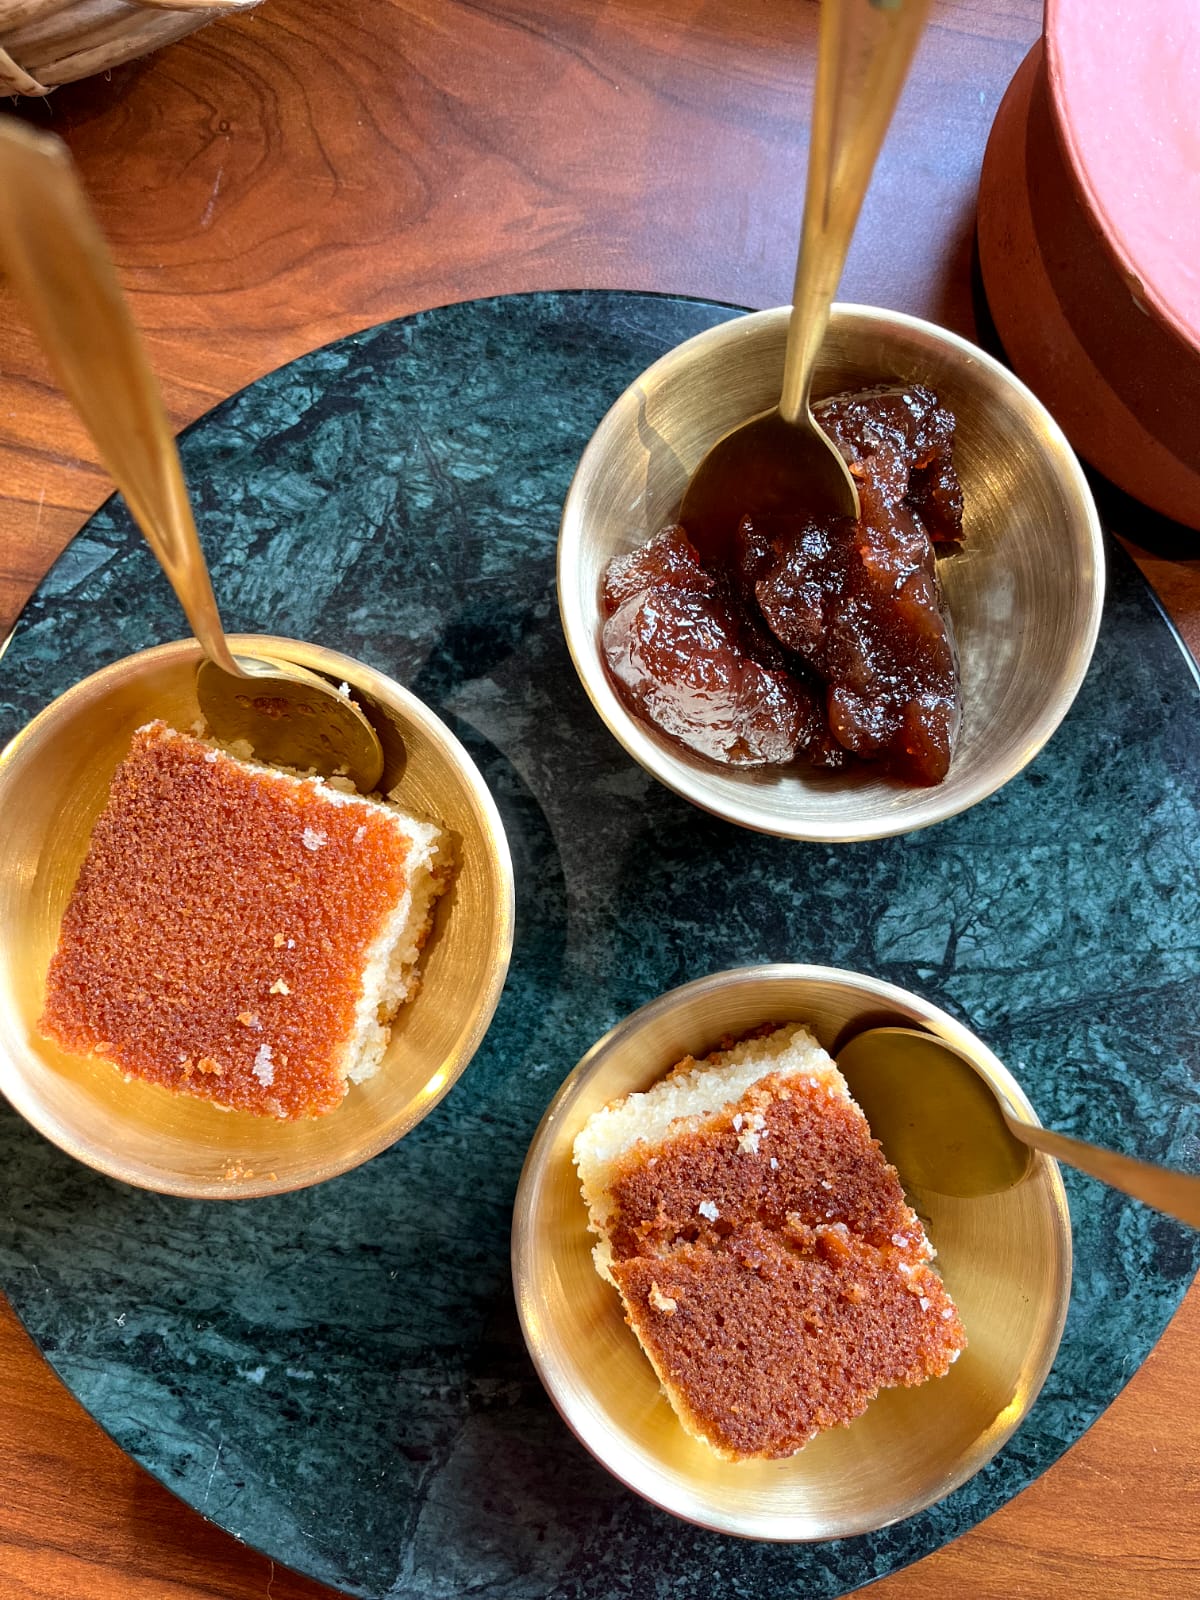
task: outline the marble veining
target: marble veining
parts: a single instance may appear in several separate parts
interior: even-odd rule
[[[733,312],[700,303],[612,292],[513,297],[441,309],[369,331],[307,356],[223,404],[184,436],[183,456],[228,627],[309,637],[359,656],[406,682],[457,729],[495,792],[515,852],[519,929],[510,980],[489,1036],[461,1083],[415,1132],[364,1168],[309,1192],[264,1201],[200,1205],[136,1192],[86,1171],[0,1108],[0,1283],[58,1373],[122,1446],[195,1507],[277,1559],[371,1600],[615,1600],[723,1594],[829,1600],[924,1555],[1007,1501],[1081,1435],[1147,1355],[1200,1263],[1197,1236],[1068,1172],[1076,1253],[1074,1297],[1061,1354],[1032,1416],[996,1459],[942,1505],[872,1536],[811,1547],[755,1545],[699,1531],[635,1499],[582,1451],[546,1400],[522,1346],[508,1278],[508,1221],[521,1160],[546,1101],[584,1050],[621,1015],[671,986],[731,964],[796,959],[848,966],[914,988],[970,1023],[1016,1071],[1048,1124],[1200,1171],[1197,974],[1200,969],[1200,697],[1192,670],[1142,580],[1118,550],[1092,672],[1064,726],[1026,772],[967,814],[906,838],[832,848],[759,838],[693,810],[634,767],[593,714],[571,668],[557,619],[552,566],[560,505],[581,448],[612,399],[657,354]],[[70,546],[32,599],[0,668],[0,737],[88,671],[185,630],[173,597],[119,504],[109,502]]]

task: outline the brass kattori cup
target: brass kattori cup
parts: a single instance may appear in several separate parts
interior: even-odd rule
[[[79,1160],[115,1178],[161,1192],[197,1198],[248,1198],[300,1188],[342,1174],[387,1148],[420,1121],[462,1074],[485,1035],[503,987],[512,949],[514,888],[509,848],[495,803],[468,753],[445,725],[413,695],[385,675],[332,650],[274,637],[236,636],[230,643],[256,656],[296,664],[350,687],[370,711],[385,748],[383,791],[448,830],[457,867],[452,886],[439,902],[418,993],[400,1012],[376,1076],[350,1088],[340,1108],[320,1118],[293,1123],[229,1110],[140,1081],[126,1081],[112,1064],[71,1055],[40,1037],[36,1027],[60,922],[114,772],[136,728],[157,717],[185,731],[199,719],[195,682],[201,651],[195,640],[168,644],[122,659],[76,685],[41,712],[0,754],[0,814],[5,817],[6,847],[0,860],[0,1091],[33,1126]]]
[[[816,966],[776,965],[724,971],[669,992],[626,1018],[589,1050],[553,1099],[530,1146],[513,1211],[512,1266],[518,1309],[528,1348],[551,1398],[582,1443],[627,1486],[677,1516],[723,1533],[781,1541],[813,1541],[865,1534],[923,1510],[963,1484],[999,1450],[1027,1415],[1054,1361],[1070,1300],[1072,1247],[1066,1194],[1056,1163],[1039,1153],[1015,1185],[972,1199],[953,1198],[901,1178],[938,1254],[935,1263],[961,1314],[969,1345],[947,1375],[911,1389],[885,1390],[854,1423],[822,1434],[791,1459],[729,1462],[683,1431],[623,1315],[617,1291],[594,1271],[587,1214],[572,1157],[573,1141],[592,1113],[616,1098],[647,1089],[683,1057],[707,1055],[724,1035],[743,1035],[762,1023],[804,1022],[831,1054],[865,1027],[892,1024],[925,1028],[963,1052],[1021,1120],[1038,1121],[1017,1081],[977,1037],[941,1009],[896,986],[853,972]],[[931,1125],[927,1137],[936,1146],[945,1129]]]
[[[630,711],[607,676],[601,646],[603,573],[611,558],[637,548],[675,518],[692,473],[717,438],[778,401],[789,308],[758,312],[720,324],[683,343],[651,366],[616,400],[584,451],[564,505],[558,549],[558,593],[564,632],[580,678],[600,717],[629,754],[661,782],[698,806],[742,826],[787,838],[833,842],[902,834],[962,812],[1000,788],[1036,755],[1066,715],[1087,670],[1098,632],[1105,579],[1104,541],[1089,486],[1064,434],[1035,396],[1001,364],[960,337],[917,318],[875,308],[835,304],[813,382],[815,398],[885,383],[927,384],[958,418],[954,457],[966,499],[962,548],[937,563],[958,643],[964,704],[961,730],[947,779],[932,789],[905,786],[864,763],[836,774],[796,764],[785,767],[723,767],[685,748]]]

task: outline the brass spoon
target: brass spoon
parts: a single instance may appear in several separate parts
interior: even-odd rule
[[[343,769],[364,793],[376,788],[383,773],[383,753],[378,736],[361,710],[319,675],[290,664],[233,656],[225,638],[185,487],[178,453],[154,378],[107,250],[63,144],[6,119],[0,126],[0,263],[22,300],[61,381],[176,594],[205,657],[197,673],[197,700],[211,731],[221,740],[247,739],[258,758],[328,775]]]
[[[805,206],[779,405],[726,433],[700,462],[685,491],[678,519],[701,554],[716,560],[728,555],[734,531],[743,516],[802,510],[818,517],[859,517],[858,492],[839,449],[816,422],[811,409],[811,386],[834,295],[867,186],[929,6],[929,0],[822,0]]]
[[[1043,1152],[1195,1228],[1200,1228],[1200,1178],[1114,1152],[1072,1137],[1025,1123],[1011,1114],[967,1057],[944,1040],[919,1030],[883,1026],[859,1033],[838,1052],[837,1063],[878,1140],[907,1183],[941,1194],[965,1198],[1000,1192],[1021,1181],[1036,1151]]]

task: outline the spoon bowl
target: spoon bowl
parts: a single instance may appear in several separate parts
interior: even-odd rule
[[[899,1027],[879,1027],[860,1032],[838,1050],[837,1063],[872,1129],[905,1182],[946,1196],[966,1199],[1000,1193],[1020,1182],[1030,1169],[1034,1153],[1008,1126],[994,1082],[978,1074],[967,1057],[927,1032]]]
[[[208,658],[201,661],[196,674],[197,701],[205,722],[226,744],[245,740],[260,760],[330,776],[341,770],[354,779],[361,792],[371,792],[383,777],[383,753],[379,734],[363,709],[351,698],[348,685],[344,693],[317,674],[296,665],[240,656],[232,658],[239,670],[235,675]]]
[[[800,506],[817,519],[859,518],[858,492],[836,444],[814,421],[811,429],[794,426],[774,407],[736,428],[717,442],[703,458],[689,482],[680,506],[679,520],[704,561],[721,565],[733,558],[732,537],[742,517],[764,518],[794,512]]]
[[[965,1199],[998,1193],[1020,1182],[1030,1170],[1035,1150],[1050,1155],[1190,1225],[1200,1229],[1200,1178],[1121,1154],[1033,1124],[1015,1113],[997,1082],[981,1073],[970,1053],[927,1032],[899,1027],[880,1027],[861,1032],[842,1047],[836,1060],[875,1133],[906,1180],[940,1194]]]

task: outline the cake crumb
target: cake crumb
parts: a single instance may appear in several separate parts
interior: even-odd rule
[[[273,944],[275,948],[282,948],[285,943],[285,935],[280,932],[276,932],[273,937]]]
[[[238,1013],[237,1019],[240,1024],[248,1028],[257,1030],[261,1029],[261,1022],[257,1014],[246,1011]]]
[[[678,1303],[676,1299],[663,1293],[656,1282],[652,1281],[648,1296],[649,1304],[663,1314],[669,1316],[677,1311]]]
[[[225,1069],[220,1063],[210,1056],[203,1056],[196,1062],[196,1069],[203,1074],[222,1075]]]
[[[743,1116],[739,1114],[734,1119],[735,1129],[744,1124],[744,1129],[741,1133],[738,1140],[739,1151],[744,1154],[758,1154],[760,1138],[766,1133],[766,1119],[761,1112],[753,1111]]]
[[[718,1220],[720,1214],[717,1205],[708,1199],[699,1203],[697,1207],[698,1212],[708,1220],[714,1222]]]
[[[328,836],[324,831],[306,826],[302,835],[302,842],[306,849],[316,852],[328,843]]]
[[[286,996],[291,994],[291,989],[285,980],[281,976],[270,985],[269,993],[273,995],[277,994]]]

